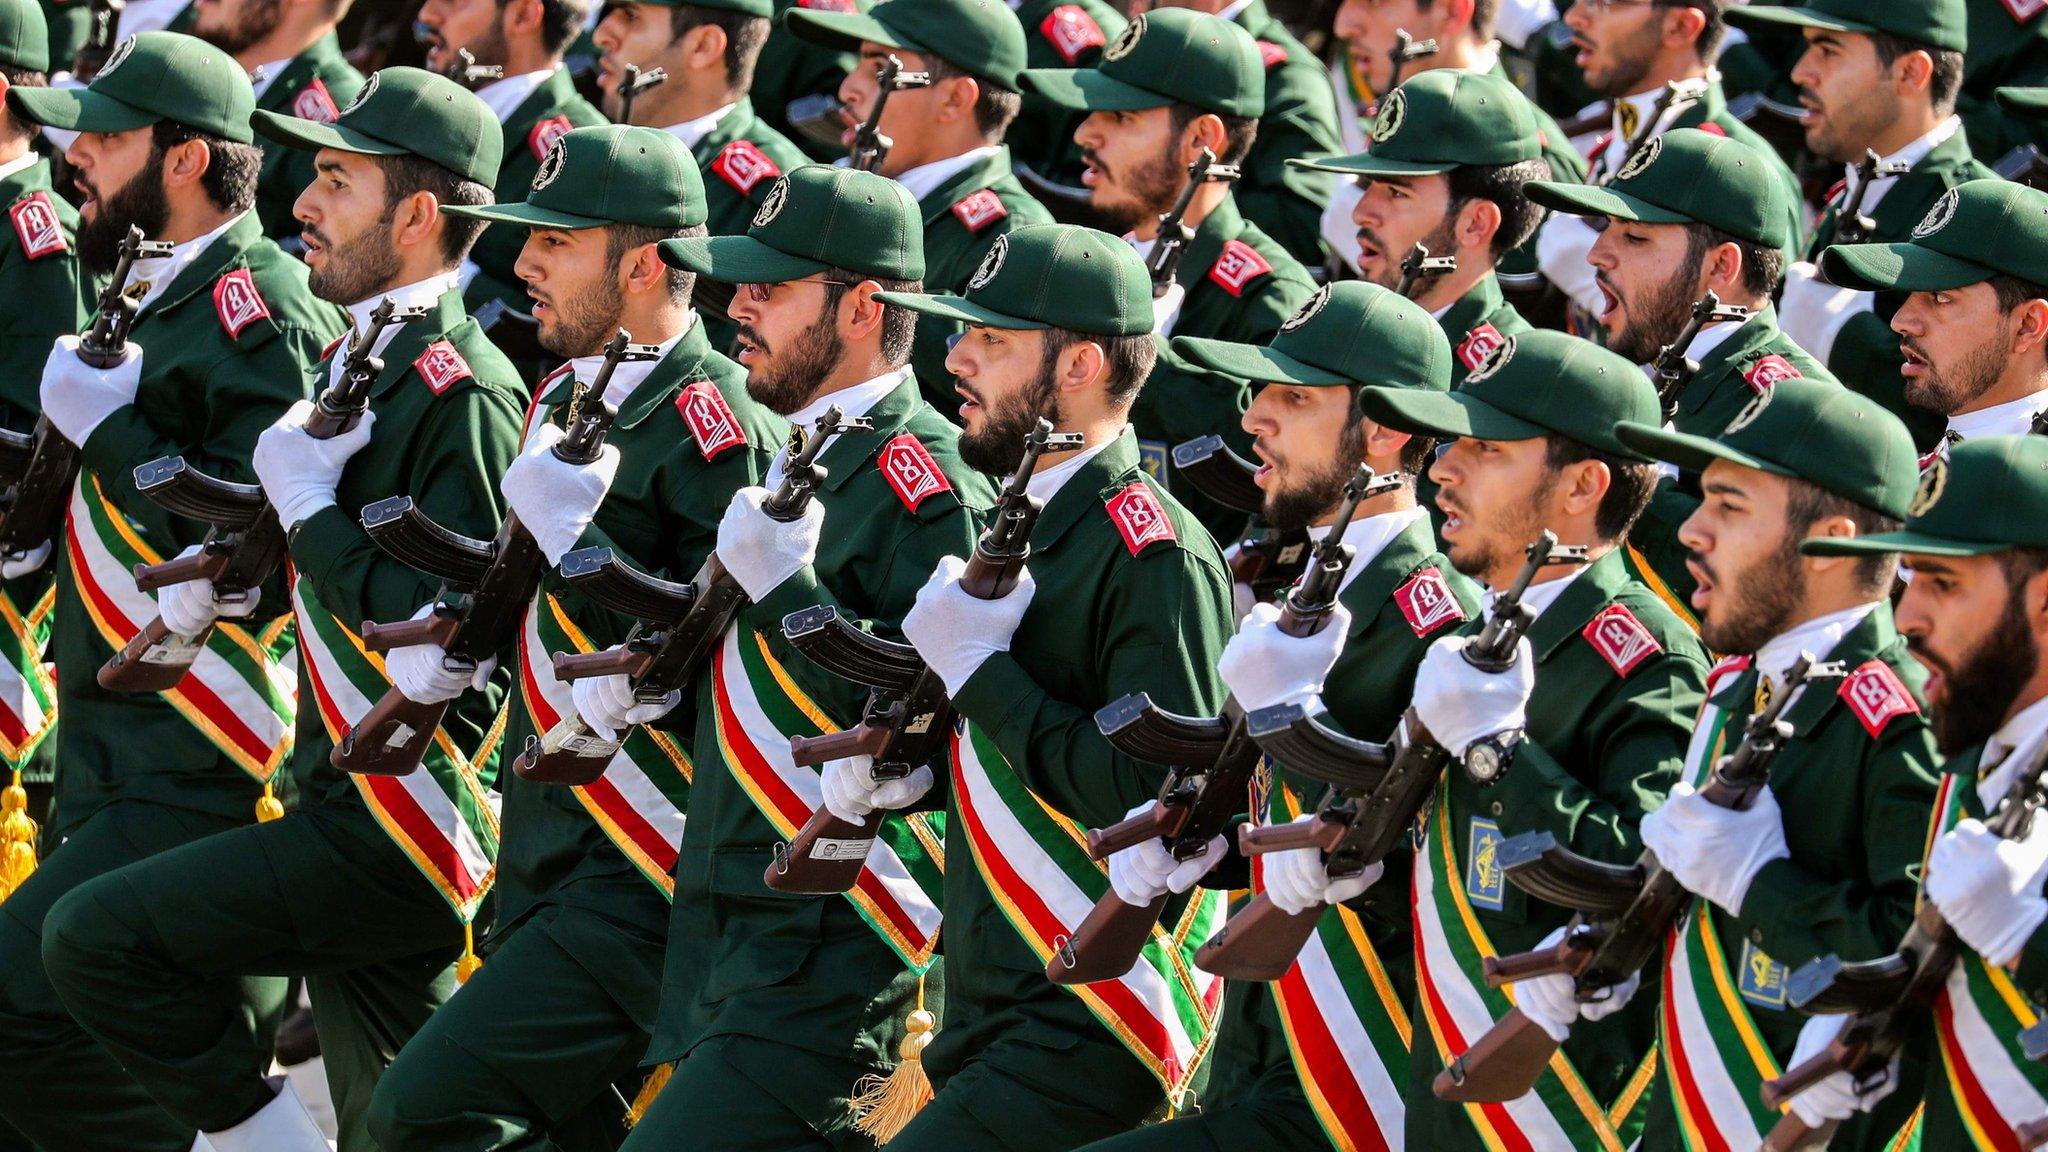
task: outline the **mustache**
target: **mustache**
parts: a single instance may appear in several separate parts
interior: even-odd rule
[[[1923,641],[1916,637],[1907,637],[1907,647],[1910,655],[1925,665],[1952,679],[1953,671],[1947,663],[1928,650]]]
[[[1085,165],[1095,168],[1101,174],[1108,175],[1111,171],[1100,159],[1098,153],[1091,149],[1083,148],[1081,152],[1081,157]]]
[[[758,350],[765,353],[772,351],[769,345],[760,335],[757,329],[749,325],[740,324],[737,329],[738,338],[753,346]]]

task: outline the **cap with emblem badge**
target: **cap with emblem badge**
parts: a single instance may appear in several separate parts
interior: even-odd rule
[[[1728,24],[1748,28],[1774,25],[1865,34],[1884,34],[1930,48],[1966,52],[1968,15],[1965,0],[1812,0],[1796,6],[1732,6],[1726,15]]]
[[[540,164],[525,201],[478,207],[444,206],[442,210],[454,215],[537,228],[576,230],[620,224],[675,230],[705,224],[708,210],[701,175],[689,149],[673,134],[650,128],[607,125],[574,129],[558,139]]]
[[[1100,231],[1072,225],[1048,224],[1022,227],[998,238],[966,286],[964,294],[877,293],[880,301],[971,325],[1011,330],[1059,329],[1111,337],[1151,333],[1154,321],[1149,279],[1144,264],[1129,244]]]
[[[1182,103],[1216,114],[1244,117],[1260,117],[1265,103],[1265,64],[1256,40],[1239,26],[1214,15],[1176,8],[1157,8],[1135,17],[1120,35],[1106,47],[1095,67],[1080,69],[1028,69],[1020,75],[1021,86],[1065,107],[1093,111],[1139,111]]]
[[[2048,193],[2014,182],[1993,179],[1966,182],[1947,191],[1914,229],[1910,239],[1899,243],[1832,246],[1823,252],[1821,266],[1832,283],[1857,290],[1948,291],[1976,284],[2005,273],[2030,282],[2041,277],[2048,264]]]
[[[1027,44],[1024,29],[1016,13],[1002,0],[887,0],[868,11],[829,11],[792,7],[781,18],[787,29],[800,38],[830,48],[857,52],[864,41],[935,56],[973,76],[993,81],[1013,91],[1026,64]]]
[[[635,2],[657,7],[670,8],[694,7],[735,12],[750,16],[773,19],[775,12],[774,0],[635,0]]]
[[[91,84],[84,89],[9,87],[6,97],[10,108],[26,121],[79,132],[118,133],[168,120],[240,143],[253,143],[249,120],[256,99],[247,75],[223,50],[191,36],[157,31],[130,36],[116,46]]]
[[[1412,78],[1388,94],[1367,131],[1369,150],[1361,154],[1313,159],[1288,159],[1292,167],[1356,175],[1387,176],[1442,174],[1463,166],[1501,166],[1537,159],[1543,154],[1535,108],[1507,77],[1454,69],[1433,69]]]
[[[1617,172],[1615,180],[1604,187],[1552,181],[1533,182],[1526,187],[1531,201],[1568,214],[1606,217],[1649,224],[1702,223],[1741,239],[1782,249],[1790,242],[1785,194],[1772,172],[1769,157],[1740,140],[1686,127],[1655,137]]]
[[[34,0],[0,0],[0,65],[35,72],[48,72],[50,62],[48,25],[41,4]]]
[[[1325,285],[1263,346],[1192,337],[1174,337],[1171,346],[1174,353],[1212,371],[1257,382],[1312,386],[1379,386],[1444,393],[1451,383],[1451,349],[1441,327],[1430,313],[1406,298],[1372,283],[1348,281]]]
[[[812,163],[792,170],[770,188],[745,235],[668,239],[659,246],[664,261],[721,282],[741,284],[775,284],[803,278],[835,267],[882,279],[922,280],[925,271],[921,215],[909,191],[896,181],[877,174]]]
[[[1946,459],[1937,457],[1921,475],[1902,530],[1848,538],[1813,538],[1802,543],[1801,551],[1810,555],[1842,555],[1896,552],[1940,556],[1984,555],[2018,548],[2048,548],[2048,437],[2033,434],[1982,437],[1954,445]]]
[[[373,156],[417,155],[470,180],[489,185],[495,183],[502,158],[504,137],[497,117],[480,98],[447,77],[417,68],[399,66],[377,71],[334,121],[325,123],[262,110],[253,116],[253,126],[267,138],[300,150],[330,149]]]

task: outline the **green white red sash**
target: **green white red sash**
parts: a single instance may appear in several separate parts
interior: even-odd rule
[[[0,768],[21,769],[57,723],[58,707],[54,680],[42,657],[49,631],[49,618],[55,599],[54,581],[45,583],[35,605],[24,614],[9,594],[0,590]]]
[[[713,659],[714,724],[724,763],[779,836],[793,837],[823,801],[818,770],[793,764],[789,738],[830,733],[839,728],[796,684],[769,652],[764,638],[742,623],[728,629]],[[940,925],[939,895],[943,881],[943,816],[919,814],[886,821],[848,898],[873,929],[914,970],[922,974],[934,960]]]
[[[670,737],[647,726],[634,727],[598,781],[572,790],[596,823],[652,884],[673,899],[673,872],[683,831],[693,767],[687,755]],[[591,652],[595,647],[567,615],[554,594],[539,596],[527,608],[520,636],[520,697],[534,733],[544,733],[574,711],[572,685],[554,677],[551,655],[558,652]]]
[[[1054,812],[1025,786],[991,740],[970,722],[952,737],[951,773],[954,797],[979,874],[1009,921],[1040,961],[1050,962],[1109,888],[1106,870],[1087,856],[1083,831],[1071,820]],[[1224,981],[1193,966],[1193,953],[1224,923],[1224,893],[1196,888],[1178,924],[1155,927],[1135,966],[1118,979],[1067,987],[1150,1070],[1176,1104],[1213,1043]]]
[[[259,783],[268,784],[292,752],[297,678],[289,663],[294,643],[288,614],[260,633],[225,619],[218,622],[190,671],[175,687],[158,694],[237,766]],[[163,556],[105,494],[96,476],[87,470],[74,486],[66,520],[65,542],[71,574],[87,614],[104,641],[115,650],[124,647],[158,614],[154,597],[135,588],[134,566],[161,562]]]
[[[403,776],[352,775],[352,780],[383,830],[450,905],[462,923],[469,923],[494,882],[498,837],[497,795],[485,787],[477,767],[495,756],[506,716],[502,711],[480,748],[466,756],[443,730],[437,731],[419,770]],[[294,574],[292,588],[307,685],[312,692],[329,740],[336,741],[375,704],[390,686],[380,657],[365,650],[359,637],[321,606],[312,587]]]

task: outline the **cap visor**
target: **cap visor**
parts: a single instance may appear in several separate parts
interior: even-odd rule
[[[1652,205],[1647,202],[1605,187],[1545,181],[1526,185],[1529,198],[1542,206],[1570,214],[1585,216],[1601,216],[1652,224],[1684,223],[1692,219],[1683,214]]]
[[[1712,463],[1718,460],[1781,476],[1795,476],[1793,472],[1778,465],[1735,450],[1712,438],[1670,431],[1645,424],[1625,422],[1616,426],[1615,435],[1622,444],[1633,451],[1695,473],[1702,472]]]
[[[909,43],[888,29],[872,15],[856,12],[831,12],[791,8],[784,17],[785,26],[799,38],[828,48],[858,51],[862,42],[874,42],[891,48],[925,52],[925,47]]]
[[[1171,343],[1173,350],[1183,359],[1209,370],[1229,376],[1253,381],[1321,387],[1351,385],[1354,381],[1345,376],[1319,368],[1270,348],[1212,339],[1189,337],[1174,337]]]
[[[251,116],[251,125],[258,134],[291,148],[309,151],[332,149],[357,154],[379,156],[395,156],[407,154],[409,150],[405,146],[377,140],[337,123],[321,123],[259,109]]]
[[[2048,87],[2003,87],[1995,90],[1995,99],[1999,105],[2010,111],[2036,115],[2048,113]]]
[[[1739,27],[1766,25],[1789,26],[1861,33],[1866,34],[1879,31],[1874,25],[1816,13],[1804,8],[1739,6],[1731,8],[1726,15],[1727,23]]]
[[[533,206],[523,202],[472,207],[451,205],[441,205],[441,211],[453,216],[531,228],[549,228],[573,231],[609,225],[614,222],[602,218],[586,216]]]
[[[1357,175],[1403,176],[1408,175],[1433,175],[1447,173],[1460,166],[1455,162],[1402,161],[1366,153],[1362,154],[1305,159],[1291,158],[1286,161],[1289,167],[1316,171]]]
[[[1466,393],[1444,393],[1380,385],[1361,389],[1358,401],[1361,412],[1374,421],[1400,431],[1443,437],[1470,437],[1479,439],[1509,441],[1533,439],[1548,433],[1543,427],[1502,411]]]
[[[1948,291],[1991,280],[1997,273],[1991,268],[1910,243],[1835,245],[1822,252],[1821,266],[1831,284],[1858,290]]]
[[[887,304],[900,306],[912,311],[972,325],[1007,330],[1048,330],[1052,325],[989,309],[962,296],[947,294],[928,295],[915,293],[878,292],[875,298]]]
[[[1140,111],[1172,104],[1171,98],[1107,76],[1095,69],[1028,69],[1018,74],[1021,91],[1034,92],[1064,108],[1090,111]]]
[[[162,117],[126,104],[100,93],[84,89],[34,88],[16,86],[8,89],[7,98],[11,107],[32,123],[78,132],[117,133],[148,126],[159,121]]]
[[[1899,553],[1954,557],[1988,554],[2013,549],[2015,545],[2005,541],[1979,542],[1938,536],[1909,530],[1845,538],[1824,537],[1807,539],[1800,544],[1801,554],[1819,556],[1842,556]]]
[[[716,236],[667,240],[660,243],[659,250],[664,262],[727,284],[775,284],[803,278],[827,270],[829,264],[781,252],[749,236]]]

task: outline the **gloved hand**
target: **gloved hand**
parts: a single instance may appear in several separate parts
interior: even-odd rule
[[[1524,1015],[1540,1026],[1552,1039],[1560,1043],[1567,1039],[1572,1024],[1579,1019],[1597,1021],[1615,1013],[1627,1004],[1640,985],[1640,971],[1621,984],[1607,988],[1604,995],[1592,1002],[1579,1003],[1574,979],[1567,974],[1556,973],[1518,981],[1512,986],[1515,1003]],[[1567,929],[1560,927],[1552,931],[1538,946],[1537,951],[1550,950],[1564,939]]]
[[[1808,1126],[1818,1128],[1832,1121],[1846,1120],[1859,1111],[1868,1111],[1896,1089],[1899,1063],[1895,1058],[1878,1081],[1859,1092],[1853,1076],[1847,1071],[1835,1073],[1789,1099],[1789,1106]],[[1787,1070],[1825,1050],[1848,1020],[1843,1015],[1814,1016],[1803,1025]]]
[[[1747,890],[1762,867],[1772,860],[1789,856],[1779,807],[1768,785],[1761,789],[1746,812],[1723,808],[1701,797],[1688,782],[1675,785],[1664,804],[1641,821],[1640,832],[1644,844],[1681,885],[1734,916],[1739,914]]]
[[[520,456],[510,464],[499,486],[509,505],[552,565],[559,565],[564,555],[573,550],[615,480],[620,460],[619,449],[606,443],[595,461],[584,466],[564,462],[555,455],[554,448],[564,438],[564,430],[551,423],[544,423],[534,432]]]
[[[752,600],[762,600],[784,581],[815,559],[825,514],[819,501],[809,501],[799,519],[785,524],[767,515],[762,506],[771,493],[760,485],[739,488],[719,525],[716,550],[718,557]]]
[[[482,691],[497,666],[496,657],[490,658],[470,668],[450,667],[446,650],[440,644],[424,643],[397,647],[387,652],[384,657],[386,677],[408,699],[419,704],[435,704],[453,700],[470,690]],[[428,604],[417,611],[410,619],[421,620],[433,613],[434,605]]]
[[[1527,638],[1520,639],[1511,668],[1499,673],[1488,672],[1466,661],[1461,654],[1470,637],[1452,636],[1436,640],[1428,650],[1417,675],[1413,707],[1422,724],[1441,745],[1460,758],[1473,742],[1503,731],[1523,729],[1526,725],[1525,708],[1535,683],[1535,659]]]
[[[202,578],[168,585],[157,590],[156,597],[159,616],[172,632],[187,638],[198,637],[221,617],[240,618],[250,615],[260,601],[261,588],[253,588],[242,594],[224,600],[218,597],[211,580]],[[193,544],[179,553],[179,558],[196,555],[201,548]]]
[[[1206,844],[1200,854],[1186,861],[1176,860],[1159,837],[1149,837],[1135,846],[1113,853],[1108,862],[1108,873],[1112,888],[1120,900],[1127,904],[1143,907],[1168,894],[1186,892],[1214,867],[1227,851],[1225,839],[1219,835]],[[1134,817],[1151,809],[1153,803],[1149,801],[1130,810],[1126,817]]]
[[[1936,841],[1927,864],[1924,892],[1968,945],[1992,965],[2009,965],[2048,915],[2048,901],[2043,898],[2043,881],[2048,875],[2048,822],[2036,816],[2026,836],[2011,841],[1993,834],[1979,819],[1965,818]]]
[[[572,697],[579,716],[596,735],[608,741],[619,741],[631,727],[652,722],[675,708],[682,698],[679,690],[671,690],[659,702],[643,703],[634,694],[630,677],[623,673],[576,680],[573,684]]]
[[[45,541],[35,547],[15,556],[10,556],[0,560],[0,579],[11,580],[34,572],[42,568],[48,561],[53,552],[53,541]]]
[[[133,403],[138,390],[144,355],[142,348],[131,341],[125,345],[120,362],[106,369],[93,368],[78,356],[80,338],[72,335],[59,336],[43,370],[39,394],[44,414],[73,445],[82,445],[105,419],[118,409]]]
[[[935,777],[930,767],[920,766],[899,780],[877,781],[873,775],[873,758],[867,754],[827,761],[820,772],[824,806],[835,816],[849,823],[860,824],[877,809],[894,810],[908,806],[922,797],[933,787]]]
[[[1262,889],[1274,904],[1290,914],[1299,914],[1322,905],[1342,903],[1360,895],[1379,879],[1384,871],[1383,863],[1375,862],[1354,877],[1334,881],[1329,875],[1321,851],[1312,847],[1287,850],[1265,854],[1259,861]],[[1294,823],[1319,819],[1314,814],[1303,814]]]
[[[1856,315],[1874,310],[1874,293],[1837,286],[1823,281],[1819,267],[1805,260],[1787,266],[1782,299],[1778,311],[1781,329],[1818,360],[1825,364],[1841,331]]]
[[[1563,213],[1552,213],[1544,222],[1537,236],[1538,266],[1543,275],[1568,296],[1572,302],[1597,316],[1605,309],[1605,298],[1595,282],[1595,271],[1587,259],[1599,235],[1583,218]]]
[[[1185,301],[1186,289],[1177,282],[1169,284],[1166,293],[1153,299],[1154,333],[1163,338],[1170,335]]]
[[[348,461],[370,442],[376,412],[367,410],[355,428],[329,440],[317,440],[306,433],[305,427],[315,408],[310,401],[302,400],[292,405],[277,422],[260,434],[251,460],[259,480],[287,532],[320,510],[335,505],[337,484]]]
[[[1350,612],[1340,603],[1335,606],[1325,629],[1311,636],[1296,638],[1283,632],[1278,624],[1282,608],[1272,603],[1255,604],[1218,662],[1218,673],[1238,704],[1247,712],[1281,704],[1298,704],[1310,711],[1319,710],[1318,693],[1342,650],[1351,620]]]
[[[1035,593],[1035,583],[1028,566],[1020,570],[1016,584],[1004,597],[984,601],[968,594],[959,584],[967,563],[958,557],[945,555],[916,597],[914,605],[901,624],[904,635],[942,680],[949,695],[956,695],[989,655],[1007,651]]]

